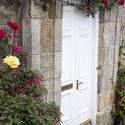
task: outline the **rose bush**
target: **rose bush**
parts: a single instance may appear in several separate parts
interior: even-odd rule
[[[4,29],[0,30],[0,39],[3,39],[4,38],[6,34],[4,30],[2,30]]]
[[[27,63],[28,61],[24,55],[22,51],[21,53],[22,48],[16,44],[14,44],[16,35],[15,35],[17,30],[19,30],[19,25],[18,23],[14,23],[9,21],[7,24],[9,27],[9,29],[5,31],[6,30],[0,30],[0,48],[2,49],[0,55],[0,60],[1,65],[5,65],[0,69],[0,125],[55,125],[60,124],[61,120],[61,113],[59,108],[54,102],[48,103],[45,101],[46,93],[47,95],[47,90],[44,85],[39,73],[31,69],[27,68]],[[3,54],[3,50],[6,50],[4,51],[4,56]],[[14,42],[9,42],[12,41]]]
[[[112,112],[111,112],[114,119],[114,125],[124,125],[125,123],[125,68],[121,68],[121,62],[120,60],[119,65],[118,76],[116,89],[115,92],[114,106],[113,107]],[[121,47],[120,48],[120,56],[123,55],[125,55],[125,53],[122,51],[125,47],[123,46]]]
[[[113,6],[117,4],[120,5],[124,5],[125,1],[125,0],[79,0],[81,1],[77,3],[79,4],[74,3],[70,1],[66,2],[68,1],[63,1],[66,3],[73,6],[74,4],[74,6],[80,8],[78,9],[86,11],[87,15],[87,16],[92,15],[94,18],[94,16],[97,12],[98,10],[102,13],[103,11],[103,14],[105,9],[111,10]]]

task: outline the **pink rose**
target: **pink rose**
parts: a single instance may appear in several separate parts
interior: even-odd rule
[[[9,38],[12,38],[13,36],[14,35],[9,35]]]
[[[17,30],[21,29],[20,28],[19,24],[15,22],[13,24],[13,28]]]
[[[107,0],[106,0],[103,1],[106,6],[108,2]]]
[[[119,2],[120,5],[124,5],[125,1],[125,0],[120,0],[120,4]]]
[[[8,21],[7,24],[8,26],[13,27],[13,23],[10,21]]]
[[[21,51],[21,47],[17,46],[19,45],[14,45],[14,51],[15,53],[19,53]]]
[[[30,83],[27,83],[26,86],[30,86]]]
[[[86,7],[86,10],[90,11],[91,9],[91,8],[88,4]]]
[[[3,39],[4,38],[6,34],[4,30],[2,30],[4,29],[0,30],[0,39]]]

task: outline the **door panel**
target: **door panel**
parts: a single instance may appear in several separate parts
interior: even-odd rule
[[[62,83],[62,87],[64,87],[70,84],[74,85],[73,86],[72,88],[64,91],[62,91],[61,96],[61,110],[63,114],[62,120],[64,125],[73,125],[77,124],[74,122],[73,124],[73,121],[77,121],[76,118],[77,117],[73,114],[77,111],[73,110],[75,108],[74,105],[75,107],[73,96],[74,98],[74,87],[75,81],[74,77],[75,67],[75,56],[74,45],[75,41],[74,28],[74,17],[75,19],[74,12],[75,8],[71,7],[65,7],[63,13],[64,16],[63,21],[63,31],[62,38],[63,36],[62,45],[62,77],[61,79]],[[69,17],[70,14],[70,19]]]
[[[90,89],[91,83],[90,85],[91,77],[91,63],[92,49],[91,45],[92,41],[91,35],[92,37],[92,18],[87,17],[84,14],[74,7],[68,6],[64,6],[63,11],[63,21],[62,42],[62,79],[61,77],[62,84],[61,82],[62,86],[63,87],[72,83],[73,87],[64,91],[62,91],[61,96],[61,110],[63,114],[63,115],[62,119],[63,123],[62,125],[78,125],[83,122],[89,119],[90,117],[90,97],[91,93]]]
[[[62,121],[70,125],[70,123],[71,123],[73,119],[72,120],[73,114],[72,110],[73,112],[72,108],[73,110],[73,103],[72,94],[71,90],[67,90],[67,91],[62,93],[62,104],[61,102],[62,109],[61,109],[63,113]]]
[[[82,13],[80,10],[78,14],[77,12],[77,21],[78,25],[77,34],[77,45],[76,68],[77,75],[76,76],[79,81],[78,90],[76,91],[77,103],[77,118],[78,122],[77,125],[89,119],[90,117],[90,83],[91,75],[90,77],[91,71],[91,39],[92,25],[92,21],[90,17],[89,18],[82,14],[80,13]]]

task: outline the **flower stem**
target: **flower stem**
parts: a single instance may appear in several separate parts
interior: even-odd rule
[[[13,40],[13,44],[12,55],[14,55],[14,49],[15,41],[16,33],[16,29],[14,29]]]

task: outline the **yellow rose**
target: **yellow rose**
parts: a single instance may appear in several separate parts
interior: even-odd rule
[[[13,56],[9,55],[11,56],[6,56],[8,57],[4,58],[4,63],[10,66],[12,67],[10,68],[17,68],[20,64],[19,59],[17,57]]]

